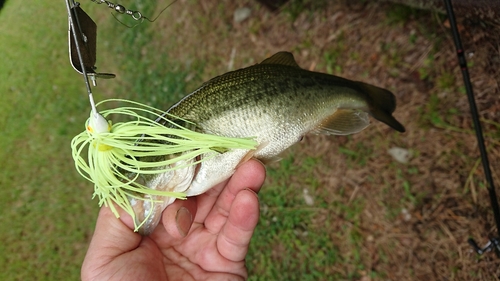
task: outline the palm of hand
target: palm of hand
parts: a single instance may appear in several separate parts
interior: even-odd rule
[[[115,218],[108,208],[102,208],[96,226],[96,230],[82,268],[82,280],[190,280],[209,279],[224,280],[245,279],[247,275],[244,260],[253,231],[257,223],[259,214],[258,200],[255,194],[263,183],[265,172],[262,164],[252,160],[241,166],[229,180],[216,186],[204,194],[184,201],[178,200],[164,210],[162,222],[149,237],[143,237],[136,233],[131,232],[131,218],[122,216],[123,223]],[[192,223],[191,214],[196,214]],[[187,236],[182,235],[189,230]]]

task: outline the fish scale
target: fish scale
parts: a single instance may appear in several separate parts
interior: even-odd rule
[[[346,135],[359,132],[369,125],[369,115],[400,132],[405,132],[404,128],[392,115],[396,107],[395,98],[390,91],[361,82],[354,81],[331,75],[301,69],[294,60],[292,54],[285,52],[279,52],[261,63],[215,77],[170,108],[168,113],[193,123],[200,132],[229,137],[253,137],[259,145],[254,151],[237,149],[214,155],[202,155],[203,160],[196,169],[188,172],[172,171],[147,178],[145,185],[155,190],[186,192],[186,196],[194,196],[202,193],[231,176],[238,165],[252,157],[265,161],[272,161],[290,146],[297,142],[307,133],[335,135]],[[162,206],[134,206],[139,223],[151,213],[153,214],[144,224],[140,231],[144,234],[150,233],[157,225],[161,212],[172,200],[166,197]],[[133,204],[141,204],[141,200],[135,200]]]

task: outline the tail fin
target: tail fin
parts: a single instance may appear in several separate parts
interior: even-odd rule
[[[370,114],[376,119],[386,124],[396,130],[400,132],[405,132],[404,126],[395,119],[392,115],[396,107],[396,102],[394,94],[387,90],[374,86],[360,82],[358,82],[360,87],[362,88],[369,97],[369,106]]]

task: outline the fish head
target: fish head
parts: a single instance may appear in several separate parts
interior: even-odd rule
[[[191,159],[189,160],[183,160],[170,165],[169,169],[163,173],[142,175],[135,176],[135,183],[142,185],[151,190],[163,192],[186,192],[189,188],[195,174],[196,166],[193,162],[195,160]],[[166,207],[174,202],[176,198],[157,194],[157,192],[151,192],[156,194],[140,194],[136,197],[129,197],[128,199],[135,214],[134,223],[139,226],[138,232],[145,236],[150,235],[161,221],[162,213]]]

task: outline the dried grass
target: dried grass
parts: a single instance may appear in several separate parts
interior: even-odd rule
[[[390,89],[396,94],[399,103],[395,115],[407,127],[407,132],[401,135],[395,134],[383,124],[375,123],[363,132],[350,138],[308,137],[293,151],[301,155],[320,157],[322,164],[311,171],[319,183],[317,194],[326,189],[331,196],[325,201],[350,203],[356,198],[364,198],[366,203],[361,218],[359,230],[364,238],[361,247],[365,268],[384,273],[391,280],[497,280],[500,275],[500,264],[497,258],[491,253],[478,258],[467,243],[467,238],[472,237],[483,243],[496,233],[482,169],[478,163],[479,155],[470,119],[468,102],[465,94],[459,92],[463,84],[452,41],[443,19],[429,13],[427,17],[410,18],[394,24],[388,24],[388,4],[358,4],[349,6],[341,3],[330,3],[324,10],[304,11],[293,22],[286,13],[271,13],[255,1],[194,1],[180,0],[168,11],[177,18],[160,18],[158,23],[164,32],[158,35],[158,51],[164,51],[163,41],[176,48],[168,49],[169,55],[187,63],[186,68],[194,61],[205,61],[205,71],[193,85],[229,70],[228,64],[235,69],[253,64],[278,51],[288,50],[293,52],[298,63],[305,68],[325,72],[329,66],[326,61],[329,55],[339,54],[332,59],[333,72],[347,78],[360,80]],[[474,23],[463,22],[459,14],[465,47],[471,67],[470,72],[484,126],[494,179],[499,183],[500,154],[499,129],[500,118],[499,77],[500,38],[489,30]],[[364,165],[350,165],[346,155],[338,152],[337,146],[346,146],[356,150],[355,143],[362,143],[373,151]],[[410,149],[414,153],[408,164],[396,164],[385,150],[394,146]],[[350,224],[339,214],[329,214],[327,210],[319,210],[314,220],[318,224],[334,217],[331,229],[340,231],[341,227]],[[240,23],[232,23],[233,11],[243,6],[252,8],[251,17]],[[341,236],[332,235],[332,240],[345,255],[349,254],[349,247],[345,246]],[[412,200],[403,192],[405,181],[411,188]],[[454,79],[446,84],[438,79],[450,73]],[[430,118],[433,114],[442,118],[445,125],[434,122]],[[348,272],[349,269],[332,266],[333,272]],[[338,192],[340,187],[348,190],[342,196]],[[281,246],[277,245],[271,250],[278,253]],[[438,97],[438,102],[431,106],[433,97]],[[301,165],[299,156],[296,164]]]

